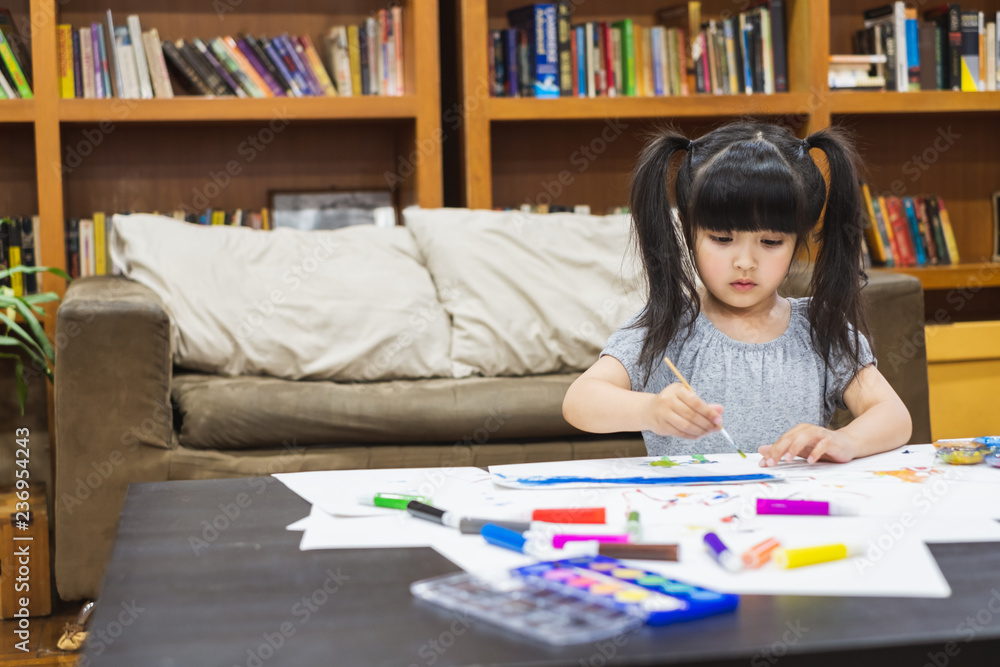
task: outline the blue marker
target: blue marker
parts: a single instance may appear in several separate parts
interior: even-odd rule
[[[719,564],[725,569],[731,572],[739,572],[742,568],[742,563],[739,557],[724,544],[717,534],[713,532],[707,532],[703,539],[708,551]]]

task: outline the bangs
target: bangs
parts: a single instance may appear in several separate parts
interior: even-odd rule
[[[799,236],[803,223],[805,196],[802,185],[783,157],[772,144],[761,141],[739,141],[718,154],[700,170],[694,181],[688,213],[691,227],[720,232],[774,232]]]

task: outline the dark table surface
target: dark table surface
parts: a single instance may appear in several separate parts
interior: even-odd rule
[[[429,548],[299,551],[300,534],[284,528],[309,513],[309,505],[274,478],[240,479],[134,484],[129,489],[82,665],[272,667],[276,665],[336,665],[426,667],[449,665],[531,665],[595,667],[612,664],[793,665],[879,664],[942,667],[960,665],[1000,665],[1000,543],[937,545],[931,547],[954,592],[949,599],[743,596],[737,613],[661,628],[645,628],[610,640],[558,649],[537,645],[463,617],[415,601],[408,590],[412,581],[456,571],[457,567]]]

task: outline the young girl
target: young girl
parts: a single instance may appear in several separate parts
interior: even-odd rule
[[[725,405],[726,429],[742,450],[761,452],[763,467],[798,458],[843,462],[901,446],[909,440],[912,426],[907,409],[878,370],[869,345],[861,292],[867,278],[861,268],[863,217],[854,149],[835,129],[823,130],[801,140],[782,127],[754,121],[726,125],[694,141],[672,130],[661,131],[643,151],[632,178],[631,211],[648,284],[648,303],[610,338],[598,361],[570,386],[563,403],[564,416],[573,426],[595,433],[642,431],[649,455],[734,452],[720,432]],[[786,299],[776,293],[798,249],[820,222],[811,298]],[[839,431],[826,428],[836,407],[847,407],[855,419]],[[829,171],[829,189],[810,152],[814,147],[825,154]],[[676,172],[673,198],[667,183],[673,156],[684,153]],[[687,390],[662,360],[669,358],[695,391]],[[671,223],[674,206],[681,226]]]

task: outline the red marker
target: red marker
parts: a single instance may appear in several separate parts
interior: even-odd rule
[[[606,523],[605,512],[605,508],[571,508],[567,509],[544,509],[534,510],[532,514],[532,520],[557,523],[602,524]]]

